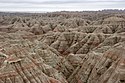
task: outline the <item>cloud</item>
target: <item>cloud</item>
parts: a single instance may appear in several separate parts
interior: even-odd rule
[[[124,0],[0,0],[0,3],[23,3],[36,4],[63,4],[66,3],[64,4],[73,3],[89,3],[102,2],[125,2]]]
[[[69,11],[77,11],[90,10],[94,10],[109,9],[124,9],[125,7],[125,1],[123,0],[0,0],[0,11],[38,11],[36,12],[41,11],[60,11],[64,10]]]

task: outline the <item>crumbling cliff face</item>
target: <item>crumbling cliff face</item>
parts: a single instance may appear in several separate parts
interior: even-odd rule
[[[36,14],[8,14],[4,15],[0,14],[0,83],[125,83],[125,12],[119,13],[114,13],[110,12],[108,13],[102,12],[98,12],[98,15],[94,15],[97,13],[85,12],[54,12],[56,13]]]

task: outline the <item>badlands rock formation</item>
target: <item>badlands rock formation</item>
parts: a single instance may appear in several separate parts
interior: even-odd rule
[[[111,11],[75,12],[68,12],[62,11],[64,12],[58,12],[38,14],[34,13],[35,14],[27,13],[0,13],[0,83],[125,83],[125,11]]]

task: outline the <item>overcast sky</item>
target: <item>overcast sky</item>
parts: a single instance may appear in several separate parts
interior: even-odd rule
[[[91,10],[95,10],[110,9],[125,9],[125,0],[0,0],[0,11],[15,11],[19,12],[17,11],[22,12],[20,11],[27,12],[45,12],[60,11],[76,11]]]

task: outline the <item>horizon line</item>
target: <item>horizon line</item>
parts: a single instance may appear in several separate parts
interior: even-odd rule
[[[67,11],[69,10],[64,10],[50,11],[19,11],[13,10],[5,11],[7,10],[3,11],[5,10],[0,10],[0,13],[4,12],[3,13],[5,12],[6,13],[46,13],[59,12],[81,12],[94,11],[106,11],[111,10],[109,11],[113,10],[112,11],[118,10],[119,11],[124,11],[125,9],[99,9],[95,10],[75,10]]]

